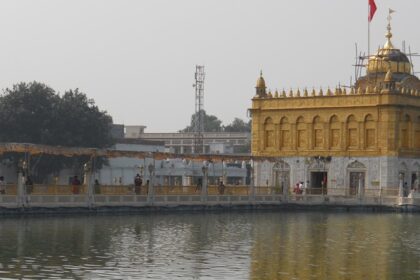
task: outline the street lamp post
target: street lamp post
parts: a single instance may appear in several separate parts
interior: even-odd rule
[[[153,203],[154,197],[154,173],[155,167],[154,165],[150,163],[148,166],[149,176],[148,192],[147,199],[149,203]]]
[[[250,200],[254,201],[255,199],[255,193],[254,176],[254,161],[251,159],[249,163],[250,165]]]
[[[404,185],[403,181],[404,177],[403,173],[400,173],[399,176],[399,191],[398,195],[399,197],[403,197],[404,195]]]
[[[359,200],[362,200],[363,196],[363,192],[362,177],[363,176],[361,172],[358,175],[358,196]]]
[[[87,205],[89,208],[93,206],[94,202],[94,188],[92,180],[92,162],[90,161],[86,163],[85,163],[83,167],[87,190]]]
[[[18,164],[17,193],[18,200],[17,203],[18,207],[24,207],[26,203],[26,199],[25,186],[24,187],[25,181],[25,173],[27,166],[26,161],[24,161],[20,160]]]
[[[202,168],[203,178],[202,186],[201,191],[201,199],[202,201],[206,201],[207,200],[208,190],[207,192],[208,184],[208,162],[204,160]]]

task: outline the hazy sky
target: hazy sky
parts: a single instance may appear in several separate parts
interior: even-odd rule
[[[367,0],[182,0],[96,0],[45,0],[9,1],[1,0],[0,5],[0,32],[1,36],[0,57],[0,88],[6,88],[22,81],[41,81],[61,92],[70,88],[78,88],[94,99],[100,108],[109,112],[116,123],[147,125],[147,132],[169,132],[185,128],[194,110],[194,73],[196,64],[204,64],[206,73],[205,88],[205,108],[208,113],[218,116],[226,125],[236,117],[246,119],[246,111],[251,105],[256,80],[261,68],[268,87],[272,89],[335,86],[339,83],[347,85],[354,71],[355,43],[363,50],[367,50]],[[389,7],[397,11],[393,16],[393,44],[399,48],[403,39],[413,52],[420,52],[420,0],[376,0],[378,10],[371,24],[371,44],[373,50],[385,42],[386,15]],[[420,72],[420,57],[413,62]]]

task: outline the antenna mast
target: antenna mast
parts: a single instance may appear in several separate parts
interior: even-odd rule
[[[194,83],[195,91],[195,111],[193,131],[194,133],[194,148],[193,153],[197,154],[204,153],[203,139],[204,125],[204,81],[205,77],[204,66],[196,65],[195,80],[195,85]]]

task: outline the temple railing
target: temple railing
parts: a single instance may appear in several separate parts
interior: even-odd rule
[[[69,185],[45,185],[37,184],[31,187],[25,186],[25,193],[17,195],[17,185],[7,185],[5,194],[0,194],[0,207],[12,208],[27,207],[85,207],[118,206],[183,205],[204,205],[225,204],[232,205],[236,204],[249,205],[257,203],[264,204],[273,204],[290,203],[306,205],[323,205],[327,204],[336,205],[382,205],[391,206],[408,204],[420,205],[420,198],[414,197],[398,197],[398,188],[376,189],[366,189],[360,194],[351,191],[347,188],[326,188],[326,192],[316,192],[311,189],[306,189],[301,193],[294,193],[292,189],[283,190],[279,187],[231,185],[224,186],[214,185],[207,186],[207,192],[200,186],[155,186],[151,188],[145,185],[141,186],[127,185],[108,185],[94,186],[94,192],[89,194],[86,185],[73,186]]]

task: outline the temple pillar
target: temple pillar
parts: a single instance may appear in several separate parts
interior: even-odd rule
[[[155,178],[154,169],[154,165],[150,164],[148,165],[149,177],[149,183],[147,187],[148,187],[147,199],[148,203],[153,203],[154,199],[154,176]]]
[[[208,186],[208,164],[209,163],[205,162],[202,167],[203,179],[201,191],[201,201],[207,201],[208,191],[207,192]]]
[[[358,197],[361,201],[363,199],[364,193],[363,186],[364,188],[363,183],[363,174],[360,172],[359,171],[358,178]]]
[[[95,201],[94,198],[94,186],[92,172],[92,163],[90,160],[89,162],[84,164],[84,174],[86,186],[86,198],[87,205],[89,208],[93,206]]]
[[[400,173],[399,176],[399,190],[398,195],[399,197],[403,197],[404,195],[404,177],[403,173]]]

